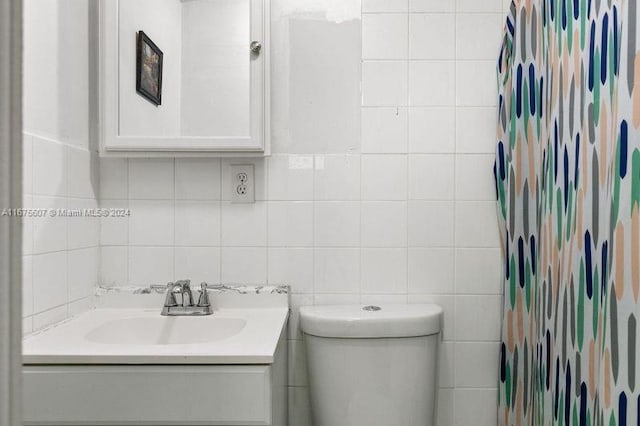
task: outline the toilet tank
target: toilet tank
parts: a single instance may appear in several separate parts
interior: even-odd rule
[[[385,426],[392,425],[415,426],[435,426],[438,367],[438,351],[443,310],[438,305],[390,305],[377,308],[357,306],[331,306],[303,307],[300,312],[301,326],[306,344],[313,426]]]

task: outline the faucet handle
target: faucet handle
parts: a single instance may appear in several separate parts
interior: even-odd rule
[[[168,283],[167,284],[167,289],[165,301],[164,306],[167,307],[175,307],[177,306],[177,302],[175,297],[176,287],[176,283],[170,282]]]
[[[197,306],[200,307],[206,307],[210,306],[210,302],[208,294],[207,287],[208,287],[206,282],[202,282]]]

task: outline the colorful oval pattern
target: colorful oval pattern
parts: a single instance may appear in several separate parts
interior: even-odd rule
[[[499,102],[495,174],[504,261],[504,319],[500,352],[498,424],[503,425],[619,426],[640,425],[640,390],[638,384],[638,326],[640,283],[640,35],[637,29],[640,11],[635,0],[513,0],[507,20],[498,65]]]

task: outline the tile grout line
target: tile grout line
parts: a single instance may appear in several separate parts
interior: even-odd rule
[[[270,247],[269,243],[270,239],[269,225],[270,209],[271,203],[270,205],[268,182],[268,178],[269,172],[267,163],[262,167],[266,170],[264,173],[266,177],[267,181],[267,186],[265,196],[265,200],[261,201],[262,202],[264,203],[264,215],[265,237],[265,242],[264,253],[265,259],[264,282],[269,285],[269,270],[270,272],[269,261]],[[253,161],[254,177],[253,181],[254,187],[254,200],[256,197],[256,175],[257,161]],[[260,201],[257,200],[254,203],[254,207]]]
[[[65,240],[64,260],[66,295],[66,316],[68,317],[70,313],[70,297],[71,297],[69,285],[69,258],[68,254],[69,246],[69,222],[68,218],[64,218]],[[64,208],[69,209],[69,202],[68,198],[69,190],[69,149],[68,145],[64,145],[64,163],[65,183]]]
[[[410,9],[409,1],[407,1],[407,49],[406,53],[407,57],[406,67],[407,77],[406,75],[407,85],[407,107],[406,109],[407,119],[405,128],[406,132],[406,172],[406,212],[405,216],[406,224],[406,235],[405,258],[406,271],[405,280],[405,302],[409,303],[410,260],[409,247],[409,214],[410,208],[409,203],[410,193],[409,189],[411,185],[410,160],[410,141],[411,105],[410,97],[411,77],[410,69],[411,49],[411,19],[412,13]]]
[[[316,222],[316,178],[316,158],[314,154],[313,159],[313,185],[312,208],[312,215],[311,220],[312,224],[311,243],[312,248],[311,251],[311,266],[312,270],[311,277],[311,291],[314,299],[313,304],[315,306],[316,281],[316,234],[315,230]]]
[[[217,281],[222,285],[222,262],[223,250],[221,246],[222,242],[222,208],[223,190],[224,168],[222,159],[217,159],[218,173],[217,172],[218,184],[218,190],[219,190],[217,203],[217,212],[218,218],[216,226],[217,228],[217,236],[218,240],[217,243],[219,248],[218,253],[217,263],[218,267],[218,272]],[[255,194],[255,168],[254,170],[254,196]]]
[[[126,250],[126,269],[125,276],[127,285],[130,285],[130,268],[131,240],[130,236],[131,228],[131,222],[130,217],[127,220],[127,226],[126,239],[127,243]],[[125,181],[126,183],[125,190],[127,201],[127,208],[130,209],[131,207],[131,197],[130,188],[131,178],[130,180],[131,163],[130,159],[126,159],[126,176]]]
[[[364,38],[365,34],[364,27],[364,18],[365,14],[363,9],[362,0],[360,3],[360,21],[361,25],[360,38],[361,47],[360,52],[360,124],[359,134],[360,136],[359,153],[360,151],[359,160],[360,165],[359,188],[358,206],[359,212],[358,216],[359,218],[359,229],[358,260],[359,264],[357,265],[358,271],[358,300],[361,305],[362,302],[362,291],[363,287],[362,280],[362,230],[363,202],[362,197],[363,181],[362,177],[363,165],[363,149],[362,114],[365,102],[364,101],[364,63],[365,65],[364,50],[365,42]]]
[[[453,17],[453,39],[454,72],[453,87],[454,96],[453,103],[453,132],[454,144],[453,167],[453,239],[452,243],[453,247],[452,253],[453,257],[453,269],[452,274],[453,280],[452,284],[453,302],[453,341],[455,342],[451,350],[453,359],[452,361],[453,369],[452,377],[454,390],[457,382],[456,355],[457,337],[455,332],[457,319],[457,286],[456,282],[457,278],[456,273],[457,267],[456,226],[457,194],[456,187],[457,169],[457,145],[458,145],[456,128],[458,124],[457,116],[458,104],[457,100],[458,94],[457,74],[458,70],[458,56],[457,52],[458,36],[457,26],[458,16],[458,5],[456,1]],[[455,396],[452,400],[453,411],[455,412]]]
[[[176,220],[176,164],[177,160],[175,157],[172,161],[172,177],[173,195],[172,206],[173,210],[172,219],[173,230],[172,237],[172,262],[173,268],[172,275],[174,280],[179,279],[176,276]]]
[[[30,134],[31,144],[31,159],[30,157],[31,165],[31,192],[33,195],[34,188],[35,172],[35,168],[33,167],[34,161],[34,137]],[[30,273],[32,282],[31,284],[32,288],[31,293],[31,311],[32,315],[35,315],[35,298],[34,281],[34,261],[32,256],[31,265],[31,269]],[[31,255],[33,256],[35,249],[35,223],[32,218],[31,223]],[[31,195],[31,205],[30,207],[34,208],[34,197],[35,196]],[[32,319],[31,330],[33,332],[34,325]]]

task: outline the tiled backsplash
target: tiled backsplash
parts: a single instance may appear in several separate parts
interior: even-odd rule
[[[481,164],[473,180],[480,181],[477,191],[467,187],[468,199],[454,198],[454,158],[450,161],[449,179],[436,176],[431,182],[423,177],[442,165],[441,155],[384,155],[354,154],[290,155],[278,154],[264,160],[204,159],[101,159],[101,207],[131,209],[129,218],[103,218],[101,228],[102,264],[101,283],[109,285],[146,285],[189,276],[195,281],[205,280],[214,283],[242,283],[285,282],[291,284],[295,294],[406,295],[413,294],[454,294],[454,265],[457,261],[474,262],[479,255],[485,258],[484,267],[496,262],[498,247],[495,223],[495,204],[492,200],[491,161]],[[232,204],[227,190],[230,163],[253,162],[256,166],[256,204]],[[469,283],[471,293],[482,292],[483,286]],[[491,285],[492,294],[499,294],[498,284]],[[419,163],[413,172],[406,163]],[[456,162],[465,162],[467,155],[460,155]],[[486,190],[486,202],[478,200]]]

